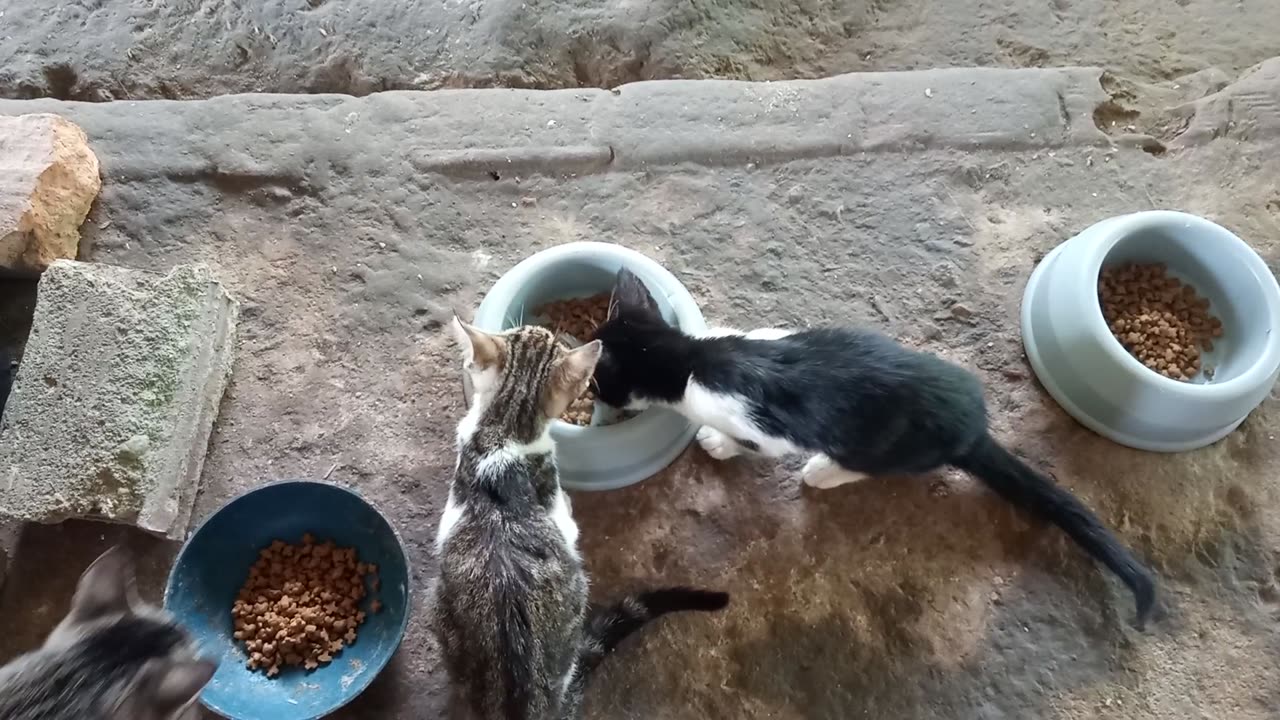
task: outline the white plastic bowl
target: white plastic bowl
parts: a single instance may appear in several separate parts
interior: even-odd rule
[[[536,308],[551,300],[584,297],[612,290],[617,271],[625,265],[647,285],[668,322],[690,333],[702,333],[707,327],[697,304],[681,283],[669,272],[645,255],[617,245],[591,242],[578,242],[555,247],[530,256],[501,277],[481,302],[473,323],[482,330],[499,333],[533,317]],[[652,408],[615,425],[582,427],[556,420],[552,424],[561,484],[572,490],[610,490],[632,485],[664,469],[688,446],[696,430],[685,418],[669,410]],[[470,402],[470,389],[463,387]]]
[[[1023,297],[1021,319],[1024,344],[1030,363],[1043,386],[1070,415],[1097,433],[1126,446],[1150,451],[1175,452],[1204,447],[1228,435],[1267,397],[1280,374],[1280,286],[1261,258],[1237,236],[1208,220],[1175,211],[1149,211],[1117,217],[1097,223],[1054,249],[1033,271]],[[1145,367],[1114,338],[1103,317],[1096,288],[1102,268],[1128,262],[1165,262],[1170,275],[1192,285],[1200,296],[1210,299],[1210,312],[1223,322],[1223,335],[1201,361],[1215,370],[1211,380],[1201,374],[1188,383],[1169,379]]]

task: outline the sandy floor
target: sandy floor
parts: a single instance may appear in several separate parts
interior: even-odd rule
[[[466,95],[464,113],[402,97],[323,98],[304,108],[289,98],[163,109],[0,103],[0,112],[63,111],[85,125],[104,163],[105,189],[86,227],[85,258],[156,270],[192,260],[212,263],[245,303],[241,352],[211,447],[197,516],[261,480],[331,474],[390,509],[411,551],[423,599],[436,571],[429,551],[453,458],[450,436],[461,411],[454,352],[439,327],[450,307],[471,307],[501,272],[531,252],[569,240],[610,240],[649,253],[683,278],[712,320],[744,326],[863,321],[976,369],[987,383],[996,432],[1094,505],[1161,572],[1170,616],[1143,635],[1128,627],[1131,600],[1054,531],[1029,523],[959,474],[877,479],[822,494],[799,487],[793,463],[714,462],[692,448],[663,474],[626,491],[574,497],[595,590],[602,597],[656,584],[692,583],[731,590],[735,604],[719,618],[671,618],[630,643],[603,667],[590,692],[590,718],[1211,719],[1280,718],[1280,404],[1274,396],[1229,439],[1197,453],[1161,457],[1115,447],[1072,422],[1037,386],[1022,356],[1016,313],[1025,278],[1042,254],[1099,218],[1151,207],[1175,207],[1214,218],[1250,241],[1276,270],[1280,261],[1280,85],[1273,73],[1214,104],[1188,105],[1279,50],[1280,4],[1263,0],[1066,0],[1018,2],[670,3],[640,18],[630,3],[370,3],[368,8],[320,0],[188,8],[144,1],[76,4],[12,0],[0,20],[0,96],[90,99],[210,96],[232,91],[351,92],[493,83],[547,87],[678,76],[760,78],[947,65],[1102,65],[1117,77],[1076,88],[1096,101],[1063,119],[1052,102],[1016,143],[959,142],[941,108],[926,116],[908,76],[883,77],[884,95],[844,104],[777,86],[759,117],[735,108],[642,105],[617,140],[620,166],[609,172],[505,173],[493,181],[422,169],[437,151],[576,143],[591,124],[550,103]],[[142,555],[144,592],[155,598],[175,547],[115,528],[75,523],[29,530],[19,565],[0,595],[0,657],[32,646],[56,620],[76,575],[101,548],[123,540]],[[420,600],[403,651],[374,687],[339,718],[409,719],[440,716],[447,691]],[[888,128],[875,149],[823,154],[806,141],[844,122],[860,142]],[[769,121],[775,145],[714,157],[703,148]],[[636,136],[678,148],[647,166],[622,164]],[[523,119],[553,106],[561,130]],[[0,324],[0,341],[10,342],[22,314]],[[951,87],[927,80],[940,103]],[[977,103],[994,118],[1014,110]]]
[[[824,493],[801,488],[792,463],[714,462],[692,448],[665,473],[628,490],[574,497],[586,556],[601,598],[655,584],[692,583],[731,590],[735,604],[720,617],[673,618],[645,632],[602,667],[589,695],[592,718],[1275,718],[1280,712],[1277,560],[1280,556],[1280,405],[1272,398],[1229,439],[1194,454],[1159,456],[1119,448],[1081,428],[1060,411],[1029,376],[1018,335],[1017,306],[1026,276],[1043,253],[1097,219],[1150,206],[1178,207],[1216,219],[1248,239],[1275,268],[1280,257],[1280,123],[1265,101],[1280,85],[1272,68],[1187,111],[1163,154],[1107,144],[1094,126],[1096,108],[1133,112],[1101,91],[1096,74],[960,75],[901,75],[822,93],[773,84],[741,106],[654,86],[592,96],[514,96],[508,93],[269,101],[242,123],[254,99],[129,106],[37,104],[35,108],[69,113],[87,128],[109,179],[86,228],[86,255],[93,260],[157,269],[196,260],[212,263],[245,303],[241,352],[211,447],[198,516],[262,479],[324,475],[361,488],[392,514],[411,550],[420,594],[411,631],[394,665],[342,718],[435,718],[444,706],[446,685],[422,619],[435,568],[429,550],[453,458],[451,435],[461,412],[455,353],[439,327],[450,307],[470,307],[501,272],[532,251],[569,240],[606,239],[645,251],[682,277],[712,320],[738,325],[865,321],[976,369],[986,381],[996,433],[1094,505],[1161,573],[1170,615],[1144,635],[1130,629],[1131,599],[1054,531],[1029,523],[960,474],[878,479]],[[7,651],[30,647],[55,619],[79,568],[123,531],[73,524],[30,531],[17,573],[0,598],[0,636]],[[616,131],[617,170],[606,172],[460,176],[417,169],[450,148],[569,144]],[[173,546],[129,536],[144,558],[144,587],[154,598]],[[732,144],[763,128],[800,144],[778,146],[770,163],[748,160],[761,146]],[[819,156],[827,133],[874,150]],[[674,147],[721,162],[657,161]],[[1235,108],[1219,127],[1218,107]]]

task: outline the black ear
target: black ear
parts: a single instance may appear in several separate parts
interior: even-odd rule
[[[104,616],[128,612],[130,608],[129,602],[130,590],[133,581],[132,562],[127,551],[119,547],[114,547],[95,560],[80,578],[73,598],[67,620],[74,623],[88,622]]]
[[[610,301],[608,315],[609,320],[615,319],[622,313],[631,313],[642,314],[652,317],[662,317],[657,304],[642,280],[631,271],[624,267],[618,271]]]

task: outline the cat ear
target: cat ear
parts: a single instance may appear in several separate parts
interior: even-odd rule
[[[211,679],[217,670],[217,664],[206,660],[176,661],[165,660],[154,662],[147,672],[144,702],[157,717],[167,717],[193,703],[200,692]]]
[[[660,312],[656,302],[642,280],[632,272],[624,267],[618,271],[610,300],[607,318],[611,320],[615,319],[623,312],[636,312],[655,317],[660,317]]]
[[[73,623],[87,622],[109,615],[127,613],[131,607],[129,601],[133,580],[132,562],[127,551],[120,547],[114,547],[95,560],[83,574],[78,583],[66,621]]]
[[[480,370],[501,367],[504,341],[500,337],[486,333],[463,321],[455,314],[450,324],[451,333],[462,350],[464,368]]]
[[[571,403],[585,391],[601,355],[603,346],[598,339],[566,353],[552,368],[549,383],[544,395],[544,410],[548,418],[556,418],[561,416]]]

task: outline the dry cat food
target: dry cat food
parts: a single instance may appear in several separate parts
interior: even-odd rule
[[[234,639],[244,644],[250,670],[263,670],[268,677],[275,677],[283,667],[298,666],[311,670],[328,663],[345,647],[356,643],[359,628],[367,616],[360,603],[379,587],[376,565],[360,562],[354,549],[337,547],[332,541],[317,542],[311,534],[305,534],[300,545],[277,540],[262,550],[233,606]],[[381,610],[380,602],[375,597],[368,606],[373,613]]]
[[[561,420],[580,426],[589,426],[593,417],[595,397],[594,393],[589,387],[585,393],[573,402],[561,416]]]
[[[572,338],[571,346],[587,341],[593,336],[596,330],[607,318],[610,297],[610,293],[602,293],[584,298],[575,298],[550,302],[538,308],[537,315],[547,318],[547,325],[556,333]],[[584,394],[572,403],[561,417],[563,421],[582,426],[591,424],[595,399],[593,391],[589,388]]]
[[[1148,264],[1125,264],[1104,269],[1100,274],[1098,292],[1104,316],[1112,332],[1128,351],[1148,367],[1172,379],[1188,381],[1202,369],[1200,352],[1213,350],[1213,339],[1222,337],[1222,322],[1208,312],[1209,300],[1198,296],[1193,287],[1167,275],[1164,263]],[[1212,369],[1204,368],[1206,377],[1212,377]]]

